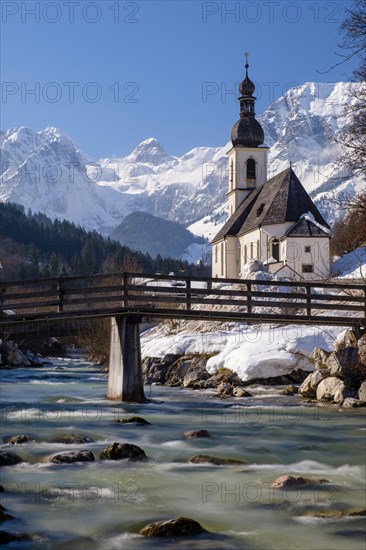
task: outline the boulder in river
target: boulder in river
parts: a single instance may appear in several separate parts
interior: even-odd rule
[[[18,348],[18,344],[16,342],[8,340],[4,340],[1,345],[1,351],[4,365],[20,367],[21,366],[27,367],[31,366],[31,363],[24,353]]]
[[[333,376],[326,378],[320,382],[317,388],[316,394],[317,400],[322,401],[333,401],[336,403],[340,403],[345,397],[345,385],[343,381],[336,377]]]
[[[133,417],[129,417],[118,419],[117,421],[118,423],[127,424],[134,424],[140,426],[151,425],[151,423],[143,418],[138,416],[131,416]]]
[[[314,373],[312,373],[308,375],[299,388],[298,393],[304,397],[313,398],[317,397],[316,396],[316,392],[313,386],[312,381],[312,374]]]
[[[15,453],[8,451],[0,451],[0,466],[16,465],[17,464],[23,462],[22,458],[20,457]]]
[[[172,519],[149,524],[140,530],[140,534],[146,537],[165,537],[170,538],[186,536],[194,536],[206,532],[204,528],[196,521],[192,519],[184,517],[180,517]]]
[[[200,464],[209,463],[216,465],[242,465],[246,464],[246,462],[238,460],[233,459],[223,458],[207,455],[196,455],[191,458],[189,462],[196,464]]]
[[[14,517],[6,512],[6,508],[4,506],[0,505],[0,522],[6,521],[7,520],[14,519]]]
[[[232,395],[233,395],[233,386],[229,383],[225,382],[221,382],[217,387],[217,391],[220,397],[228,397]]]
[[[193,388],[195,389],[200,386],[202,381],[204,381],[211,377],[206,368],[202,361],[200,363],[194,366],[189,367],[183,379],[182,386],[188,388]],[[208,361],[206,359],[205,363]]]
[[[291,384],[286,387],[286,389],[282,392],[284,396],[285,395],[294,395],[298,394],[298,390],[299,391],[297,387]]]
[[[57,454],[52,457],[51,462],[56,463],[63,463],[86,462],[90,462],[95,460],[94,454],[88,450],[82,450],[80,451],[70,451],[62,453]]]
[[[311,488],[329,483],[329,480],[325,479],[315,478],[307,478],[300,476],[284,475],[279,477],[272,483],[271,487],[274,488],[293,488],[293,489],[309,487]]]
[[[80,444],[89,443],[93,442],[93,439],[87,436],[84,436],[80,434],[75,433],[71,433],[69,434],[65,434],[58,437],[57,437],[55,441],[59,443],[70,444]]]
[[[233,390],[233,396],[236,397],[240,398],[241,397],[252,397],[252,394],[243,388],[241,387],[234,387]]]
[[[358,341],[358,349],[359,359],[361,363],[362,364],[366,366],[366,334],[364,334]]]
[[[341,406],[344,408],[356,408],[365,406],[365,403],[358,399],[350,397],[346,397],[341,403]]]
[[[188,431],[183,434],[189,438],[204,438],[211,437],[210,433],[205,429],[201,429],[199,430]]]
[[[363,403],[366,403],[366,382],[362,382],[358,391],[358,396],[359,400]]]
[[[101,460],[121,460],[125,459],[134,460],[142,460],[146,458],[145,452],[139,447],[135,445],[126,443],[122,443],[114,442],[107,447],[100,455]]]
[[[30,437],[22,434],[23,435],[19,435],[13,436],[5,441],[8,444],[12,445],[16,445],[26,443],[33,441]]]
[[[311,517],[329,519],[338,519],[355,518],[359,517],[362,518],[366,515],[366,508],[355,508],[357,509],[343,510],[321,510],[311,511],[305,512],[305,515]]]

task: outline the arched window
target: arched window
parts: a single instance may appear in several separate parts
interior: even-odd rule
[[[280,244],[278,239],[276,238],[272,238],[270,242],[270,248],[269,252],[270,258],[272,258],[276,260],[277,261],[279,261],[280,253],[280,247],[279,249]]]
[[[254,159],[253,158],[249,158],[247,161],[246,166],[247,170],[245,171],[247,172],[246,174],[247,180],[256,180],[256,164]]]

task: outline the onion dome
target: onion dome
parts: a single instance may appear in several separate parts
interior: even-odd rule
[[[238,99],[240,103],[240,118],[233,126],[231,134],[231,139],[233,146],[254,147],[258,147],[264,143],[264,133],[260,124],[255,118],[255,112],[254,108],[256,99],[253,95],[255,90],[255,84],[249,79],[248,72],[249,66],[247,62],[245,66],[246,72],[246,76],[239,86],[239,91],[241,95]]]

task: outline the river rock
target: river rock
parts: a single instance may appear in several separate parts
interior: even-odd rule
[[[93,439],[87,436],[84,436],[80,434],[75,433],[71,433],[69,434],[65,434],[58,437],[55,441],[59,443],[70,444],[80,444],[89,443],[93,442]]]
[[[252,394],[241,387],[234,387],[232,392],[234,397],[239,397],[237,398],[244,397],[252,397]]]
[[[217,387],[217,391],[219,395],[219,396],[226,397],[233,395],[233,386],[230,384],[225,382],[221,382]]]
[[[298,393],[304,397],[315,398],[316,396],[316,392],[312,385],[312,374],[308,375],[299,388]]]
[[[363,403],[366,403],[366,382],[363,382],[360,386],[359,390],[358,391],[358,396],[359,400]]]
[[[327,518],[331,519],[346,518],[348,517],[353,518],[358,517],[362,517],[366,516],[366,508],[356,508],[358,509],[342,510],[323,510],[309,511],[304,514],[307,516],[322,518]]]
[[[315,370],[310,376],[310,384],[312,388],[312,389],[316,391],[317,387],[322,380],[330,376],[330,372],[326,369],[321,369],[323,370]]]
[[[100,455],[101,460],[121,460],[125,459],[136,460],[142,460],[146,458],[145,452],[139,447],[135,445],[131,444],[114,442],[107,447]]]
[[[22,458],[20,457],[15,453],[8,451],[0,451],[0,466],[4,466],[13,465],[23,462]]]
[[[195,388],[200,385],[201,382],[210,378],[210,374],[207,371],[202,361],[201,360],[201,364],[194,366],[189,367],[183,379],[182,383],[183,387]]]
[[[56,463],[63,463],[86,462],[90,462],[95,460],[94,454],[88,450],[83,450],[79,451],[70,451],[58,454],[52,457],[51,462]]]
[[[6,512],[6,508],[4,506],[0,505],[0,522],[6,521],[7,520],[14,519],[14,516],[11,515]]]
[[[324,350],[322,348],[316,347],[310,355],[309,357],[315,364],[315,368],[318,370],[328,369],[327,361],[331,353]]]
[[[171,367],[171,363],[167,363],[163,362],[161,358],[148,357],[144,359],[143,364],[142,373],[143,371],[143,380],[145,384],[165,384],[167,377],[167,373],[170,367]]]
[[[344,399],[345,395],[344,396],[345,385],[343,381],[338,378],[332,376],[325,379],[321,381],[317,388],[316,394],[317,400],[322,401],[333,401],[336,403],[340,403]]]
[[[14,445],[21,444],[33,441],[31,438],[25,435],[17,435],[12,437],[6,441],[7,444]]]
[[[201,430],[196,430],[185,432],[184,435],[189,438],[198,438],[211,437],[211,435],[208,431],[204,429],[199,429]]]
[[[364,334],[358,341],[358,349],[359,359],[361,363],[362,364],[366,366],[366,334]]]
[[[358,399],[350,397],[346,397],[341,404],[342,407],[345,408],[355,408],[364,406],[364,403],[363,403]]]
[[[325,479],[314,478],[314,479],[309,478],[305,478],[301,476],[284,475],[279,477],[272,483],[271,487],[274,488],[295,488],[293,489],[304,487],[312,487],[329,483],[329,480]]]
[[[242,465],[247,463],[239,460],[216,457],[208,455],[194,455],[189,461],[190,463],[199,464],[210,463],[216,465]]]
[[[18,343],[11,341],[2,341],[1,351],[3,356],[4,364],[11,366],[24,366],[26,367],[31,366],[31,363],[24,353],[18,348]]]
[[[349,347],[357,347],[359,337],[358,333],[359,332],[352,329],[349,329],[339,335],[337,339],[337,349],[341,349]]]
[[[286,389],[281,393],[284,395],[294,395],[298,394],[299,389],[295,386],[290,384],[291,385],[288,385]]]
[[[362,382],[366,380],[366,365],[361,363],[359,354],[357,348],[346,348],[335,353],[336,359],[341,368],[342,373],[338,376],[343,379],[347,388],[354,389],[358,389]]]
[[[193,536],[201,534],[205,532],[201,525],[196,521],[192,519],[184,517],[180,517],[172,519],[149,524],[140,530],[140,534],[146,537],[167,537],[171,538],[185,536]]]
[[[129,417],[118,419],[117,421],[118,423],[127,424],[134,424],[140,426],[150,425],[152,424],[143,418],[138,416],[131,416],[133,417]]]
[[[166,385],[174,387],[182,385],[184,377],[185,377],[189,370],[192,365],[192,359],[187,359],[186,357],[182,357],[176,361],[168,370],[167,375]]]

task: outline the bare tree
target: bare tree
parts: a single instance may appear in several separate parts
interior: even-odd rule
[[[337,65],[344,63],[355,57],[360,58],[360,63],[353,73],[356,80],[360,81],[360,86],[352,90],[352,94],[356,101],[349,104],[346,109],[345,115],[350,117],[351,121],[341,139],[339,140],[343,148],[343,153],[340,158],[340,163],[349,167],[354,174],[360,174],[366,181],[366,0],[355,0],[351,8],[347,10],[347,17],[343,22],[340,29],[343,36],[340,46],[344,54],[341,54],[342,60]]]

